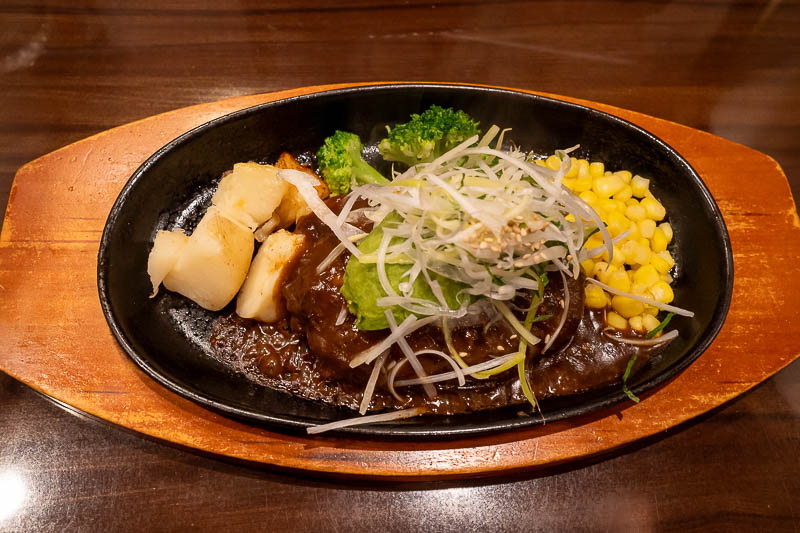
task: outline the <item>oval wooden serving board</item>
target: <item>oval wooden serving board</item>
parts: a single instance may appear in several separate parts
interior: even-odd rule
[[[588,416],[525,430],[458,441],[410,443],[291,436],[239,423],[209,411],[160,387],[133,364],[112,337],[100,308],[96,285],[96,255],[106,217],[119,191],[136,168],[155,151],[185,131],[224,114],[264,102],[352,85],[311,87],[235,98],[173,111],[109,130],[41,157],[19,169],[13,184],[0,240],[0,292],[4,306],[0,319],[0,370],[48,396],[91,415],[158,439],[238,460],[340,475],[380,478],[424,479],[487,474],[546,467],[606,453],[682,423],[725,403],[776,373],[799,355],[800,339],[795,297],[800,293],[800,225],[786,177],[776,162],[764,154],[701,131],[615,107],[554,95],[547,95],[609,112],[647,129],[667,142],[689,161],[709,187],[724,216],[733,246],[735,277],[733,300],[725,325],[711,348],[674,380],[646,395],[640,404],[627,403]]]

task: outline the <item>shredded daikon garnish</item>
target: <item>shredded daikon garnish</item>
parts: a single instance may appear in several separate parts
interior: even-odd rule
[[[389,351],[387,350],[377,358],[374,363],[373,368],[360,404],[359,413],[364,416],[369,406],[374,390],[379,375]]]
[[[595,211],[559,182],[570,165],[566,156],[561,171],[555,172],[530,163],[528,155],[518,150],[502,151],[483,146],[469,147],[477,139],[471,139],[431,163],[417,165],[395,176],[390,186],[366,185],[354,188],[353,194],[368,200],[371,205],[397,214],[400,221],[385,230],[375,260],[378,278],[387,297],[379,305],[397,305],[419,315],[452,316],[430,276],[431,272],[462,284],[464,294],[489,297],[494,300],[507,301],[513,299],[519,292],[537,288],[531,274],[553,264],[573,278],[580,273],[580,251],[588,231],[597,229],[607,238],[606,249],[611,255],[613,241]],[[411,282],[397,295],[386,273],[386,264],[399,260],[412,265],[408,272],[424,276],[438,302],[423,303],[411,295]]]
[[[307,434],[316,434],[352,426],[391,421],[418,416],[424,413],[424,408],[415,407],[407,409],[372,415],[356,417],[320,425],[306,428]]]
[[[562,275],[563,287],[563,306],[562,315],[556,330],[552,333],[542,349],[542,353],[546,352],[552,345],[561,331],[567,319],[571,296],[567,284],[567,280],[562,270],[558,272]]]
[[[673,330],[659,337],[648,339],[637,339],[612,335],[607,327],[603,332],[605,336],[613,340],[624,343],[639,346],[652,346],[670,342],[680,334],[677,330]]]
[[[413,316],[409,316],[382,341],[363,351],[356,355],[350,362],[350,367],[356,367],[362,364],[371,362],[385,350],[392,346],[398,339],[407,335],[418,329],[439,319],[438,317],[428,317],[424,319],[417,319]]]
[[[694,316],[693,312],[674,306],[660,302],[654,299],[616,289],[593,278],[587,278],[588,281],[601,287],[611,293],[627,297],[658,308],[664,310],[683,316],[690,317]]]
[[[503,365],[517,358],[519,353],[513,352],[496,358],[468,367],[459,370],[464,376],[489,370]],[[396,386],[406,386],[422,384],[428,384],[456,379],[458,379],[459,373],[454,370],[445,373],[419,378],[397,381],[393,384]]]

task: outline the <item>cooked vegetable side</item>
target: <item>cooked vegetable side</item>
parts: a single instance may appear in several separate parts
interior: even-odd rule
[[[216,322],[212,342],[219,357],[258,382],[306,397],[358,409],[361,415],[370,410],[395,409],[381,420],[430,413],[453,414],[529,401],[534,408],[542,398],[576,394],[623,381],[624,392],[637,401],[625,384],[628,377],[679,333],[665,327],[673,314],[692,316],[691,312],[671,305],[674,259],[667,248],[673,236],[664,208],[649,191],[649,180],[624,170],[607,171],[602,163],[570,156],[577,147],[558,151],[546,159],[504,144],[505,131],[493,125],[481,137],[477,122],[461,111],[434,107],[388,130],[388,137],[378,144],[382,157],[403,167],[384,177],[363,159],[361,139],[351,133],[336,131],[319,150],[318,163],[326,184],[285,153],[279,167],[240,163],[222,181],[208,214],[250,235],[237,237],[237,259],[255,239],[263,242],[245,277],[226,274],[227,285],[209,297],[203,281],[206,263],[232,273],[225,239],[217,238],[216,247],[204,247],[204,265],[192,263],[192,243],[204,220],[189,238],[180,230],[158,233],[147,268],[156,291],[160,281],[208,309],[221,310],[241,288],[236,308],[240,318],[227,314]],[[312,433],[371,421],[368,417],[358,417],[312,429]],[[169,283],[181,274],[183,284]],[[258,190],[260,179],[269,190]]]

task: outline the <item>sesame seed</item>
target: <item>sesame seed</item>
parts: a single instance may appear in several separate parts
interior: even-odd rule
[[[459,356],[463,358],[463,357],[467,357],[467,352],[461,351],[463,352],[459,352]]]
[[[504,349],[505,348],[501,345],[497,345],[496,348],[499,351],[503,351]]]
[[[510,336],[509,339],[513,340],[514,339],[518,338],[518,335],[516,334],[514,334]]]

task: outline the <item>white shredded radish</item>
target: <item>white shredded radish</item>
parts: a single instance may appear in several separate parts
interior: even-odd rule
[[[416,407],[412,408],[373,415],[361,416],[352,418],[315,426],[309,427],[306,430],[308,434],[316,434],[354,426],[381,422],[385,422],[419,416],[425,412],[425,408]]]
[[[427,375],[417,357],[408,344],[404,336],[399,336],[397,339],[397,343],[415,372],[419,378],[423,378]],[[384,312],[392,332],[397,331],[397,325],[392,312],[390,308]],[[423,388],[427,396],[430,398],[437,396],[437,392],[433,385],[425,383]]]
[[[278,177],[290,183],[296,187],[298,191],[314,214],[332,230],[342,243],[355,257],[359,257],[360,253],[356,247],[349,239],[350,236],[363,233],[353,226],[346,222],[338,223],[337,217],[327,206],[319,196],[317,191],[314,186],[316,182],[310,175],[296,170],[288,169],[282,169],[277,172]]]
[[[399,396],[394,387],[394,383],[397,374],[400,370],[408,361],[407,359],[403,359],[396,364],[392,367],[387,378],[387,387],[392,395],[397,401],[402,403],[406,400]]]
[[[272,232],[280,223],[280,220],[278,216],[273,214],[270,218],[259,227],[254,233],[254,238],[259,242],[264,242],[266,239]]]
[[[604,335],[609,338],[624,343],[639,346],[650,346],[662,344],[671,341],[676,338],[679,334],[678,330],[673,330],[660,336],[649,339],[636,339],[616,336],[612,335],[606,330],[603,331]]]
[[[590,282],[595,284],[601,287],[605,290],[611,293],[627,297],[658,308],[667,311],[683,316],[690,317],[694,316],[693,312],[678,307],[663,303],[653,299],[616,289],[593,278],[585,278]]]
[[[417,356],[428,354],[437,355],[441,357],[451,365],[456,376],[459,386],[464,386],[466,382],[465,380],[465,376],[461,368],[455,360],[449,355],[440,350],[428,349],[416,351],[415,354]]]
[[[570,293],[567,284],[566,276],[563,271],[559,271],[562,277],[563,285],[563,309],[561,318],[557,327],[550,336],[543,348],[541,353],[545,353],[552,345],[563,328],[567,318],[570,301]]]
[[[341,242],[336,245],[326,257],[317,265],[316,269],[317,275],[325,271],[345,250],[345,245]]]
[[[423,319],[418,319],[412,315],[405,319],[402,323],[385,338],[380,342],[365,350],[357,354],[350,362],[350,367],[354,368],[362,364],[371,362],[385,350],[392,346],[398,339],[407,335],[418,329],[439,319],[438,316],[427,317]]]
[[[461,371],[465,376],[499,367],[511,360],[519,356],[517,351],[471,366],[461,369]],[[393,384],[396,386],[408,386],[429,383],[434,383],[451,380],[457,378],[457,373],[454,371],[428,376],[424,378],[419,378],[397,381]]]
[[[347,220],[355,203],[359,198],[358,194],[351,193],[348,198],[341,210],[337,218],[337,224],[340,226]]]
[[[346,306],[343,306],[338,313],[335,325],[338,326],[344,323],[349,313],[349,312]]]
[[[389,351],[387,350],[377,358],[373,366],[373,369],[362,397],[362,401],[360,405],[359,412],[362,416],[365,414],[369,406],[380,371],[385,361]]]

